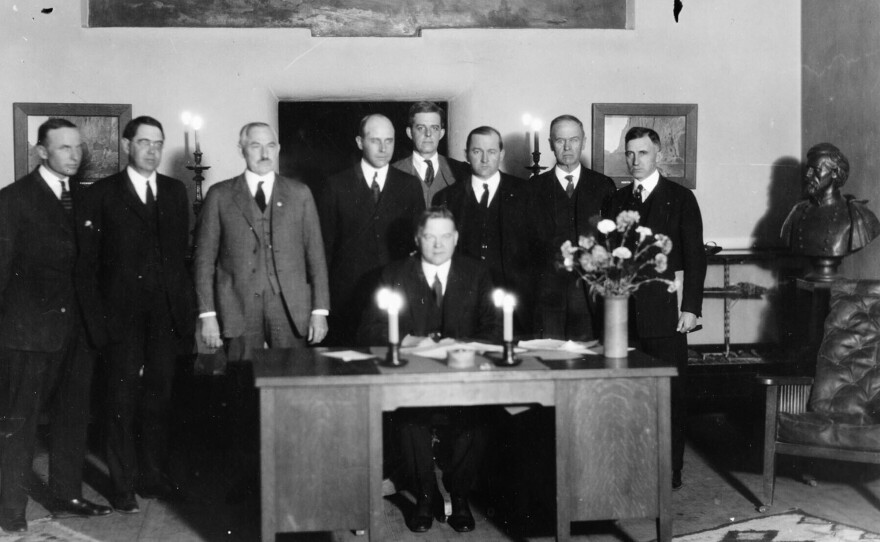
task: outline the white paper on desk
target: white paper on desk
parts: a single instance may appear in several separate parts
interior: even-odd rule
[[[432,342],[426,345],[423,345],[401,348],[401,354],[413,354],[434,359],[446,360],[448,350],[454,347],[460,347],[452,338],[445,338],[436,343]]]
[[[523,348],[530,350],[550,351],[563,352],[573,354],[595,354],[596,352],[590,349],[587,345],[593,346],[598,341],[591,341],[586,343],[571,341],[565,341],[554,339],[536,339],[538,340],[519,341],[518,345]]]
[[[343,351],[322,352],[321,354],[325,356],[340,359],[345,362],[376,358],[372,354],[351,350],[341,350]]]
[[[503,349],[502,345],[477,342],[469,342],[458,345],[461,347],[474,350],[480,353],[493,352],[502,353]],[[521,353],[526,350],[515,346],[514,351],[516,353]]]

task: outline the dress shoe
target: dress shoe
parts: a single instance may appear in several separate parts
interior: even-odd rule
[[[25,514],[25,510],[4,509],[0,511],[0,529],[9,533],[21,533],[27,531],[27,524]]]
[[[68,500],[57,499],[51,504],[50,508],[53,518],[82,517],[104,516],[112,513],[112,508],[94,503],[83,498],[76,498]]]
[[[426,532],[431,528],[433,521],[433,503],[432,499],[426,496],[420,496],[417,500],[415,508],[407,523],[408,528],[413,532],[420,533]]]
[[[127,492],[118,495],[110,499],[110,503],[113,509],[114,509],[118,512],[126,514],[132,514],[139,513],[140,511],[134,492]]]
[[[151,483],[139,484],[136,490],[137,494],[146,499],[156,499],[168,502],[180,502],[185,500],[183,492],[177,484],[167,478],[162,478]]]
[[[474,530],[475,526],[475,521],[470,509],[466,496],[451,494],[452,514],[447,518],[447,522],[456,532],[469,532]]]
[[[680,469],[678,470],[674,470],[672,476],[672,490],[675,491],[679,490],[683,486],[682,477],[682,473]]]

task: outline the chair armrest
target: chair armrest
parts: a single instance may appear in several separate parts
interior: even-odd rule
[[[779,376],[757,375],[756,378],[759,384],[766,386],[811,386],[814,378],[805,376]]]

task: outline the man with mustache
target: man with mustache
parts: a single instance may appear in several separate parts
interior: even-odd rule
[[[863,200],[856,200],[854,196],[841,194],[840,189],[849,177],[849,162],[837,147],[829,143],[821,143],[812,147],[807,154],[807,167],[804,179],[804,188],[807,198],[794,206],[783,224],[781,235],[794,253],[821,258],[841,258],[864,247],[880,234],[880,222]]]
[[[189,200],[183,183],[157,172],[163,154],[164,132],[160,121],[145,115],[131,120],[123,129],[122,150],[129,156],[127,169],[99,181],[84,193],[82,214],[77,221],[80,249],[79,266],[85,283],[83,300],[88,328],[93,337],[100,337],[108,370],[108,395],[107,460],[114,492],[109,501],[117,512],[139,513],[135,491],[143,498],[176,500],[183,496],[178,486],[167,474],[168,442],[172,386],[178,355],[191,353],[195,319],[193,285],[185,260],[189,251]]]
[[[67,120],[52,117],[38,128],[36,149],[42,163],[34,171],[0,191],[0,530],[15,533],[26,531],[27,482],[31,474],[38,419],[45,406],[51,419],[49,487],[55,501],[50,507],[55,517],[107,515],[111,509],[83,499],[81,491],[94,354],[87,342],[74,283],[76,249],[75,222],[80,200],[70,182],[80,167],[82,156],[81,136],[76,126]]]

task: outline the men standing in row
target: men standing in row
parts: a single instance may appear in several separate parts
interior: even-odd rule
[[[375,113],[362,118],[356,142],[363,155],[359,163],[329,178],[319,202],[319,212],[328,265],[331,300],[330,344],[353,344],[360,318],[372,298],[382,267],[390,261],[406,257],[413,249],[413,224],[425,205],[419,179],[388,166],[394,150],[395,136],[394,127],[387,117]]]
[[[126,513],[139,512],[134,490],[144,498],[176,499],[180,497],[180,489],[166,474],[170,406],[176,359],[193,335],[195,318],[192,282],[185,263],[189,247],[188,199],[184,185],[179,181],[157,173],[162,158],[164,135],[162,125],[153,117],[141,116],[130,121],[123,131],[122,150],[128,154],[129,164],[125,170],[97,182],[84,194],[82,215],[78,215],[77,226],[81,242],[80,266],[86,280],[83,299],[89,331],[107,345],[103,351],[109,375],[108,398],[107,459],[114,492],[110,499],[114,509]],[[136,428],[136,417],[140,422],[140,432]]]
[[[64,119],[51,118],[38,128],[36,149],[42,164],[27,176],[0,190],[0,440],[0,530],[14,533],[26,531],[27,482],[31,473],[39,415],[47,404],[52,428],[50,435],[49,486],[55,502],[49,507],[56,517],[107,515],[112,510],[84,499],[81,492],[94,356],[88,344],[74,282],[77,247],[74,227],[80,201],[78,194],[74,197],[70,181],[81,165],[82,151],[80,133],[74,124]]]
[[[431,207],[421,215],[415,238],[420,254],[389,264],[382,273],[381,284],[401,293],[406,298],[399,317],[400,333],[421,339],[437,335],[459,339],[496,340],[496,311],[491,301],[492,285],[488,270],[478,261],[454,253],[459,237],[452,214],[445,208]],[[444,485],[451,495],[452,513],[448,519],[449,525],[458,532],[472,531],[476,525],[468,503],[468,495],[477,476],[486,442],[484,412],[481,407],[454,407],[450,408],[406,408],[396,412],[402,455],[417,503],[406,524],[413,532],[425,532],[431,528],[434,516],[443,505],[438,499],[432,447],[432,419],[442,413],[450,422],[445,426],[451,446],[451,459],[444,468]],[[362,324],[360,334],[368,344],[378,344],[386,340],[387,314],[373,306]]]
[[[540,337],[584,341],[597,338],[595,303],[589,293],[589,287],[573,273],[559,268],[557,264],[559,249],[567,239],[576,245],[579,236],[593,234],[603,206],[615,191],[615,185],[611,179],[581,165],[581,155],[586,141],[582,121],[571,115],[561,115],[551,122],[549,140],[556,158],[556,166],[529,182],[535,207],[541,222],[542,250],[539,261],[534,332]]]
[[[661,147],[658,134],[650,128],[634,127],[625,134],[625,150],[628,169],[633,178],[632,186],[622,188],[613,195],[605,218],[613,220],[622,210],[636,210],[641,215],[640,225],[650,228],[652,232],[668,235],[672,242],[672,250],[668,256],[668,270],[662,277],[672,280],[681,275],[681,307],[675,293],[670,293],[663,283],[655,282],[644,285],[634,295],[634,316],[637,339],[641,350],[677,367],[678,376],[672,379],[671,394],[673,489],[681,488],[686,417],[687,341],[686,334],[694,329],[702,308],[703,288],[707,264],[703,241],[701,213],[695,197],[691,191],[663,177],[657,169]]]
[[[504,155],[502,138],[497,130],[488,126],[481,126],[471,131],[467,138],[466,151],[472,172],[470,179],[456,184],[438,193],[432,202],[437,206],[446,206],[456,218],[459,232],[461,253],[484,262],[490,270],[494,284],[515,294],[517,301],[515,312],[515,325],[517,333],[529,333],[532,324],[533,268],[537,252],[537,234],[526,184],[523,180],[498,171]]]
[[[464,163],[439,155],[437,151],[440,141],[445,137],[446,112],[436,103],[423,101],[414,104],[410,107],[408,117],[407,136],[413,141],[413,152],[411,156],[395,162],[392,167],[419,178],[424,196],[426,206],[430,206],[434,196],[439,192],[455,183],[459,179],[468,175],[467,167]]]

